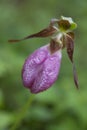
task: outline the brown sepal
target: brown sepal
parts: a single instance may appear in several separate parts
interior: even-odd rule
[[[66,34],[74,40],[74,36],[75,37],[73,32],[69,32]]]
[[[79,87],[78,78],[75,65],[73,62],[73,70],[74,82],[78,90]]]
[[[7,40],[10,42],[17,42],[31,38],[35,38],[36,36],[36,38],[41,37],[42,38],[47,37],[52,35],[57,31],[55,27],[51,26],[50,26],[46,28],[37,33],[30,35],[22,39],[16,40]]]
[[[68,35],[65,36],[66,40],[66,43],[67,53],[71,61],[72,62],[73,62],[73,58],[74,46],[74,40],[72,39],[73,38]]]
[[[55,39],[51,39],[50,44],[50,51],[52,55],[54,53],[61,48],[58,43],[57,43]]]
[[[66,45],[67,51],[69,58],[71,61],[73,65],[73,71],[74,81],[77,88],[79,88],[78,79],[78,78],[75,66],[73,59],[74,45],[74,39],[73,41],[74,36],[72,35],[66,35]],[[73,34],[73,33],[72,32],[72,34]]]

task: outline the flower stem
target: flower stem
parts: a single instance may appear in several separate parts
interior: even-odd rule
[[[29,98],[27,102],[19,113],[16,120],[14,124],[10,129],[11,130],[16,130],[16,129],[20,124],[22,120],[26,114],[27,111],[32,103],[34,97],[33,93]]]

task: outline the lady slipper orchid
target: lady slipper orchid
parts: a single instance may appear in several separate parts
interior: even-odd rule
[[[22,40],[28,39],[29,38],[40,37],[44,38],[45,37],[51,37],[50,43],[38,49],[33,53],[26,59],[24,64],[23,66],[22,73],[22,77],[23,83],[26,88],[29,88],[32,93],[38,93],[43,91],[47,89],[52,86],[55,81],[56,81],[59,74],[60,67],[61,63],[62,53],[62,49],[66,47],[67,53],[71,62],[72,62],[73,67],[74,81],[77,88],[78,88],[78,80],[76,71],[73,58],[74,46],[74,36],[73,29],[75,29],[77,25],[73,21],[71,18],[63,17],[62,15],[61,19],[52,19],[48,27],[44,29],[39,32],[28,36],[22,39],[18,40],[10,40],[10,42],[18,42]]]
[[[37,50],[27,58],[24,64],[22,72],[22,77],[24,86],[30,89],[32,93],[37,93],[41,91],[43,91],[49,88],[55,81],[56,80],[59,73],[61,60],[61,50],[56,51],[55,53],[51,54],[49,47],[49,45],[47,45],[42,47]]]

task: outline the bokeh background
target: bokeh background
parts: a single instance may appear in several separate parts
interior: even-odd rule
[[[28,0],[0,0],[0,130],[10,130],[14,129],[19,130],[87,130],[87,0]],[[63,50],[63,55],[61,67],[59,76],[56,82],[51,88],[44,92],[36,95],[32,95],[28,89],[24,88],[21,78],[21,70],[26,57],[30,54],[36,49],[48,43],[50,39],[49,38],[43,39],[32,39],[20,42],[21,43],[12,44],[8,43],[8,39],[18,39],[39,31],[40,30],[48,26],[49,22],[51,18],[60,18],[61,15],[73,18],[76,23],[77,23],[78,27],[75,31],[75,47],[74,58],[77,70],[79,81],[80,88],[78,91],[75,87],[73,80],[72,69],[72,65],[67,57],[66,50]],[[19,123],[19,115],[23,116],[23,118]],[[25,105],[28,108],[21,111]],[[15,123],[16,121],[16,127],[12,128]],[[28,101],[29,106],[26,105]]]

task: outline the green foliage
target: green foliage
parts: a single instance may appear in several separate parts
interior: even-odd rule
[[[1,0],[0,3],[0,62],[0,130],[7,130],[12,129],[14,124],[16,123],[17,119],[22,119],[16,127],[16,130],[87,130],[87,86],[86,88],[87,80],[87,62],[86,58],[87,48],[87,16],[86,18],[87,12],[87,0],[80,1],[82,0],[45,0],[41,1],[41,0],[36,1],[32,0],[33,1],[23,0]],[[60,16],[72,17],[77,24],[77,28],[75,34],[76,34],[75,41],[75,49],[74,58],[79,78],[80,89],[78,90],[76,89],[73,81],[71,64],[68,59],[66,52],[66,50],[63,50],[63,54],[62,65],[60,70],[60,74],[57,81],[51,88],[44,92],[34,96],[32,101],[28,107],[28,104],[25,110],[24,104],[26,106],[27,102],[32,95],[28,89],[24,88],[22,83],[21,76],[21,71],[24,61],[29,54],[39,47],[46,44],[50,39],[32,39],[24,41],[19,43],[13,44],[8,43],[8,39],[19,39],[24,37],[30,34],[37,32],[42,29],[48,25],[51,18],[60,18]],[[76,27],[72,24],[72,28]],[[25,111],[19,111],[23,109]]]
[[[5,128],[13,122],[13,118],[14,119],[12,114],[10,113],[5,112],[1,111],[0,114],[0,129],[4,129]]]

